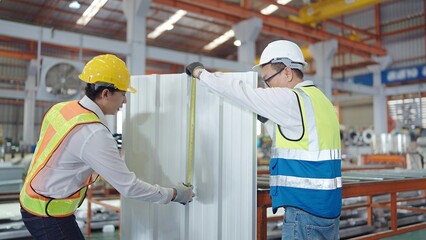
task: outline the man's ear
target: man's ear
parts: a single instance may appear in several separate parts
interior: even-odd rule
[[[284,73],[286,77],[288,82],[291,82],[293,79],[293,72],[291,68],[287,67],[284,69]]]
[[[109,96],[107,95],[111,92],[109,90],[105,88],[106,89],[103,89],[101,94],[102,98],[107,97]]]

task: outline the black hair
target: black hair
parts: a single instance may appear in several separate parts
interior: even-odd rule
[[[271,63],[271,67],[275,70],[278,71],[282,68],[286,66],[285,64],[281,63]],[[304,75],[302,71],[298,69],[291,69],[296,75],[298,78],[303,79]]]
[[[115,93],[114,92],[119,90],[115,88],[108,86],[96,86],[96,84],[88,83],[87,84],[85,88],[85,95],[91,99],[92,101],[96,101],[94,100],[99,97],[104,89],[108,89],[111,93]]]

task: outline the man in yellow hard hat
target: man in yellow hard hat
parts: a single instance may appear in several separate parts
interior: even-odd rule
[[[128,91],[135,93],[135,89],[130,86],[130,75],[125,63],[114,55],[107,54],[97,56],[87,63],[79,77],[86,83],[85,96],[79,101],[62,102],[54,105],[46,114],[43,120],[38,143],[20,195],[21,211],[23,221],[31,234],[36,239],[85,239],[75,220],[74,213],[83,201],[88,187],[100,175],[125,197],[146,201],[165,204],[173,201],[185,204],[191,202],[194,195],[192,188],[179,184],[173,188],[167,188],[147,183],[140,180],[127,167],[120,157],[116,142],[108,128],[105,115],[115,115],[119,109],[126,101],[126,95]]]
[[[201,84],[221,96],[245,107],[263,117],[257,118],[263,121],[273,140],[270,164],[270,194],[272,198],[272,206],[274,214],[280,206],[285,208],[285,216],[283,220],[282,239],[288,240],[295,239],[316,239],[339,240],[339,219],[342,201],[340,129],[337,115],[332,104],[322,92],[311,81],[303,79],[303,72],[307,64],[300,48],[295,43],[285,40],[278,40],[268,44],[261,54],[260,63],[252,68],[259,73],[267,88],[254,88],[237,79],[230,80],[221,78],[219,73],[213,74],[206,71],[201,63],[197,62],[189,64],[186,68],[187,74],[200,79]]]

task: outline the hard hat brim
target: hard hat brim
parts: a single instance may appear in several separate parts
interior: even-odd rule
[[[262,69],[262,65],[264,64],[258,64],[252,67],[253,72],[254,71],[260,73]]]
[[[134,87],[130,86],[128,87],[128,91],[130,91],[132,93],[136,93],[137,91]]]

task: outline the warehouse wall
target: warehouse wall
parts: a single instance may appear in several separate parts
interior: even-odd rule
[[[379,8],[381,25],[380,27],[381,41],[381,46],[387,50],[388,55],[392,57],[393,61],[389,68],[423,64],[426,62],[425,39],[425,23],[424,0],[411,0],[407,1],[391,1],[379,4]],[[375,23],[375,12],[374,8],[369,8],[354,12],[335,18],[336,21],[341,21],[348,25],[363,29],[376,34]],[[334,67],[344,63],[354,63],[368,60],[352,54],[347,54],[343,56],[339,55],[334,58]],[[367,68],[360,68],[353,70],[348,70],[343,73],[339,72],[334,73],[335,78],[341,78],[345,76],[352,76],[369,72]],[[333,31],[337,35],[347,35],[352,34],[350,30],[341,31],[341,29],[333,25],[325,25],[329,31]],[[357,33],[365,42],[372,44],[376,43],[374,39],[369,40],[364,40],[367,37],[363,34]]]
[[[365,128],[373,126],[374,122],[373,113],[373,105],[371,97],[364,97],[353,100],[347,101],[339,101],[341,118],[341,123],[347,127]]]
[[[394,62],[391,67],[397,67],[421,64],[425,64],[425,30],[424,26],[425,22],[424,4],[424,0],[412,0],[408,1],[401,1],[390,4],[384,4],[381,8],[381,18],[383,26],[381,31],[386,37],[383,38],[383,47],[387,49],[389,55],[393,57]],[[411,28],[415,30],[402,34],[386,36],[386,34]],[[398,19],[403,19],[402,21]]]
[[[11,138],[14,143],[19,143],[23,136],[23,125],[24,115],[23,111],[24,107],[22,100],[12,100],[8,101],[3,101],[3,103],[0,103],[0,124],[3,129],[3,138]],[[34,117],[34,123],[35,125],[33,130],[34,134],[35,141],[37,141],[39,135],[40,127],[43,117],[45,113],[49,108],[52,103],[44,103],[40,104],[37,104],[35,108],[35,115],[29,117]]]

